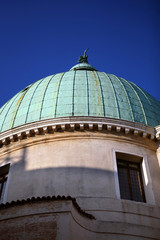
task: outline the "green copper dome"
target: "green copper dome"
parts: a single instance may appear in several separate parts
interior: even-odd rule
[[[43,78],[27,87],[18,93],[3,106],[0,110],[0,132],[28,123],[53,118],[72,116],[90,116],[114,118],[119,119],[146,124],[154,127],[160,124],[160,103],[154,98],[146,92],[134,84],[122,78],[120,78],[112,74],[107,74],[103,72],[96,71],[90,64],[81,62],[72,68],[69,72],[60,73]]]

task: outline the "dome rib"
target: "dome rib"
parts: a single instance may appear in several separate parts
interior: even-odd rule
[[[57,92],[56,101],[55,106],[55,110],[54,117],[56,117],[57,113],[57,108],[58,98],[60,86],[62,79],[63,78],[65,73],[62,73],[59,78],[58,80],[57,89],[58,87]]]
[[[120,113],[120,109],[118,100],[117,96],[114,85],[113,84],[112,80],[109,75],[108,75],[105,73],[108,78],[110,81],[114,94],[116,100],[117,110],[118,114],[118,118],[121,118]]]
[[[46,94],[48,88],[50,83],[54,77],[55,75],[56,74],[52,75],[50,79],[49,79],[45,88],[45,90],[43,96],[42,103],[40,111],[40,120],[42,116],[42,110],[44,105],[44,101]]]
[[[100,78],[97,71],[96,73],[95,71],[95,73],[97,76],[99,80],[101,92],[102,97],[103,109],[103,113],[105,117],[105,107],[104,98],[102,86]]]
[[[10,101],[11,100],[8,101],[4,104],[0,110],[1,110],[0,113],[1,115],[3,111],[5,108],[6,108]]]
[[[72,100],[72,115],[73,117],[75,113],[74,112],[74,97],[75,85],[76,71],[74,71],[73,82],[73,87]]]
[[[159,125],[160,125],[160,102],[157,100],[155,98],[145,91],[144,92],[150,100],[151,103],[154,109],[154,113],[155,111],[157,121],[156,122],[154,118],[153,120],[154,126]]]
[[[104,116],[103,104],[102,99],[102,95],[100,83],[98,78],[95,72],[94,71],[90,71],[90,74],[91,78],[89,82],[89,90],[91,94],[90,95],[92,101],[90,105],[90,110],[91,116]]]
[[[36,97],[32,99],[33,104],[35,105],[36,117],[37,119],[34,119],[36,120],[38,119],[39,121],[40,119],[40,114],[42,110],[42,106],[45,92],[46,90],[46,86],[48,85],[48,81],[49,83],[51,79],[51,76],[47,76],[49,77],[44,78],[37,88],[36,91],[37,92],[39,93],[40,91],[40,94],[36,94],[39,96],[34,96]]]
[[[126,89],[123,83],[120,79],[119,77],[118,79],[118,77],[114,75],[117,80],[119,81],[123,88],[126,95],[126,96],[130,110],[132,118],[132,121],[135,121],[132,109],[130,100]]]
[[[129,82],[122,78],[130,87],[131,85],[131,87],[136,95],[139,102],[140,103],[143,114],[146,126],[148,123],[145,112],[142,102],[138,94],[130,83],[131,82]]]
[[[129,100],[130,98],[131,107],[134,117],[134,121],[137,122],[143,123],[146,124],[146,123],[143,110],[138,97],[133,88],[125,79],[121,78],[120,78],[123,83],[123,84],[125,87],[128,94]]]
[[[21,104],[20,104],[14,120],[13,126],[11,127],[15,127],[26,123],[25,121],[26,119],[26,115],[28,111],[28,105],[32,96],[32,92],[34,91],[35,86],[37,86],[37,85],[40,81],[40,80],[38,81],[26,88],[21,91],[21,93],[25,93],[24,97],[23,98],[22,100],[21,98]],[[14,115],[14,109],[11,109],[11,114]],[[15,103],[14,107],[15,109],[15,105],[16,105]]]
[[[142,91],[142,89],[133,83],[131,81],[130,83],[134,88],[139,90],[145,98],[149,104],[152,110],[152,112],[154,115],[154,120],[155,118],[157,122],[158,122],[156,114],[152,105],[149,99],[145,93],[146,92]]]
[[[28,105],[28,108],[25,120],[25,123],[27,123],[27,121],[30,109],[31,105],[34,95],[35,94],[37,89],[38,89],[39,85],[41,84],[44,79],[45,78],[41,79],[41,81],[39,81],[39,82],[35,88],[32,95],[30,99],[30,101]]]
[[[88,100],[87,85],[87,81],[86,70],[82,71],[76,71],[75,81],[74,85],[74,116],[88,116]],[[72,77],[74,80],[74,74],[75,74],[74,72]],[[92,82],[93,81],[89,82],[92,83]],[[73,96],[73,93],[71,93],[72,94]]]
[[[11,129],[12,127],[13,129],[14,125],[17,115],[18,112],[21,104],[25,96],[29,89],[30,88],[26,88],[26,90],[23,90],[25,91],[21,90],[24,91],[22,93],[21,97],[20,98],[17,103],[17,106],[15,106],[16,110],[14,111],[13,112],[11,121],[10,126]]]
[[[56,103],[57,93],[59,82],[60,79],[63,74],[64,73],[58,73],[60,74],[55,74],[49,83],[47,88],[44,90],[46,90],[44,95],[43,96],[43,106],[41,106],[41,118],[40,120],[52,118],[54,118],[55,114],[55,107]],[[44,80],[45,82],[49,79],[45,78]],[[48,77],[51,78],[51,76]]]
[[[6,112],[4,118],[2,119],[2,123],[1,127],[0,132],[7,130],[8,129],[5,129],[3,130],[4,125],[7,117],[9,113],[10,110],[11,112],[11,108],[13,104],[14,106],[14,103],[18,97],[20,94],[21,96],[21,92],[20,92],[13,97],[13,98],[8,101],[8,103],[3,110],[7,109],[6,110]],[[10,128],[10,125],[7,127]],[[10,105],[8,104],[10,103]],[[9,107],[7,106],[9,105]],[[8,107],[8,110],[7,108]]]
[[[5,104],[4,104],[0,110],[1,110],[0,113],[0,122],[1,127],[0,128],[0,133],[2,130],[5,119],[5,116],[2,120],[1,117],[2,115],[1,114],[3,114],[3,112],[7,107],[7,106],[10,102],[12,100],[7,101]],[[6,114],[5,114],[6,116],[10,108],[8,108],[8,110]],[[1,123],[1,119],[2,121],[2,126]],[[17,93],[17,95],[18,95],[18,94]],[[16,97],[16,96],[15,95],[15,97]]]
[[[86,69],[86,73],[87,87],[87,102],[88,112],[88,116],[90,116],[89,102],[89,89],[88,76],[87,70]]]
[[[103,91],[104,95],[105,111],[105,117],[110,117],[114,118],[115,116],[117,119],[118,114],[118,110],[115,94],[112,84],[109,77],[108,76],[110,75],[103,72],[99,72],[99,75],[101,79],[102,83]]]

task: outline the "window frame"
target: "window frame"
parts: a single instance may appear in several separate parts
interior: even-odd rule
[[[10,166],[10,164],[5,164],[7,165],[0,166],[0,185],[1,183],[0,188],[0,203],[2,203],[4,199],[5,192],[8,178]]]
[[[123,193],[124,193],[124,189],[121,188],[121,184],[120,182],[121,180],[119,174],[118,172],[118,176],[120,192],[121,199],[124,199],[133,201],[142,202],[146,202],[146,199],[145,194],[143,181],[142,176],[141,166],[141,162],[135,162],[122,159],[118,158],[117,159],[117,168],[119,173],[119,169],[126,169],[128,182],[128,186],[129,186],[128,190],[129,194],[129,198],[122,197]],[[139,200],[136,200],[133,195],[133,186],[134,186],[131,180],[131,170],[133,170],[137,172],[139,177],[139,183],[137,187],[137,191],[140,191],[142,195],[141,198],[143,199]],[[133,166],[130,166],[131,165]],[[136,167],[133,167],[134,166]]]
[[[114,173],[115,187],[115,195],[117,199],[124,201],[128,201],[133,202],[139,204],[150,204],[155,205],[155,199],[153,191],[152,182],[152,180],[150,174],[150,170],[148,164],[148,157],[145,153],[145,155],[137,153],[138,151],[136,153],[136,147],[134,152],[128,151],[124,148],[122,149],[112,148],[113,169]],[[130,200],[122,199],[121,200],[120,191],[118,175],[117,160],[117,155],[119,154],[124,154],[122,155],[127,156],[129,155],[133,157],[137,157],[134,159],[138,159],[139,162],[141,158],[141,171],[143,183],[146,202],[138,202]],[[133,160],[132,158],[131,162]]]

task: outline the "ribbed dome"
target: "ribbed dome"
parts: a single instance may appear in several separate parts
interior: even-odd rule
[[[137,122],[152,126],[156,126],[160,124],[160,102],[159,102],[145,91],[134,84],[122,78],[120,78],[112,74],[107,74],[103,72],[96,71],[92,66],[87,63],[80,63],[67,72],[55,74],[44,78],[27,87],[18,93],[3,106],[0,110],[0,132],[28,123],[46,119],[71,116],[87,116],[106,117],[126,120],[134,122]]]

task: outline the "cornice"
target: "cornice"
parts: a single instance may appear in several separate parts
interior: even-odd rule
[[[155,130],[156,128],[156,139],[159,140],[160,140],[160,125],[159,125],[157,126],[156,126]]]
[[[60,131],[60,132],[65,131],[72,131],[77,130],[82,131],[86,130],[93,131],[105,132],[110,133],[114,132],[119,133],[126,135],[131,134],[134,136],[141,137],[142,141],[146,139],[153,141],[155,141],[160,138],[160,126],[156,128],[151,127],[143,124],[131,122],[123,120],[115,119],[100,117],[66,117],[64,118],[57,118],[39,121],[27,124],[8,130],[4,132],[0,133],[0,147],[2,147],[16,141],[32,137],[36,135],[43,135],[48,133],[52,134],[52,133]]]

